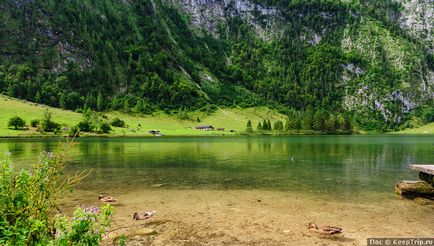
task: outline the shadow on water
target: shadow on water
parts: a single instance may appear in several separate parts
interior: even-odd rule
[[[431,163],[434,158],[433,144],[434,136],[298,136],[296,137],[258,137],[222,138],[152,138],[148,139],[130,138],[103,138],[77,139],[80,143],[71,150],[73,160],[69,168],[70,172],[85,168],[93,170],[93,174],[81,184],[80,188],[101,190],[105,188],[122,189],[144,188],[159,184],[170,188],[191,189],[264,189],[293,191],[337,198],[342,197],[365,197],[371,193],[392,193],[394,184],[400,179],[416,179],[417,175],[408,169],[408,163]],[[42,139],[32,140],[22,140],[8,139],[0,141],[0,152],[10,151],[13,160],[22,165],[36,159],[40,151],[53,151],[59,141]]]

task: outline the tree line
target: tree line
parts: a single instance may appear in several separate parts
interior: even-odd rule
[[[273,132],[271,131],[282,133],[306,133],[337,134],[349,134],[353,133],[354,129],[351,118],[348,114],[337,114],[331,113],[321,110],[314,111],[314,110],[309,109],[304,112],[300,111],[291,111],[284,124],[281,120],[277,120],[272,123],[270,119],[264,119],[263,121],[259,121],[255,131],[250,120],[247,122],[246,129],[246,133],[260,133]]]

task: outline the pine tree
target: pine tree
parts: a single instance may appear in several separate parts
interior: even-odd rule
[[[324,113],[320,110],[319,110],[314,114],[313,123],[313,129],[316,131],[325,131],[325,120]]]
[[[352,132],[352,125],[350,120],[348,116],[346,114],[343,118],[343,122],[341,126],[341,128],[342,132],[347,134]]]
[[[66,105],[65,100],[66,102],[66,96],[64,91],[63,94],[62,92],[59,100],[59,104],[61,108],[66,109]]]
[[[261,126],[261,122],[259,122],[257,126],[257,131],[262,131],[263,129],[262,124]]]
[[[138,99],[135,107],[135,111],[138,113],[143,113],[145,109],[143,100],[141,99],[139,99],[139,101]]]
[[[129,112],[131,111],[128,98],[125,98],[124,101],[123,107],[123,111],[128,113]]]
[[[303,130],[312,130],[313,126],[313,111],[310,109],[308,109],[305,114],[302,120],[301,126]]]
[[[301,128],[301,120],[299,115],[297,115],[294,120],[293,123],[293,129],[297,130],[298,132]]]
[[[251,133],[253,132],[252,124],[251,120],[248,120],[246,127],[246,132]]]
[[[335,115],[334,114],[330,114],[330,115],[326,123],[326,127],[327,131],[331,132],[333,132],[331,133],[336,132],[338,125],[338,123]]]
[[[36,103],[40,103],[41,101],[41,96],[39,91],[38,90],[35,96],[35,101]]]
[[[102,95],[100,91],[97,96],[97,110],[99,111],[103,111],[105,107],[104,100]]]

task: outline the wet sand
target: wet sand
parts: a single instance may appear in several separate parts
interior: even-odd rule
[[[110,194],[118,199],[114,206],[113,224],[109,234],[105,237],[104,245],[112,245],[113,239],[123,234],[128,236],[127,245],[365,245],[368,237],[432,237],[434,233],[434,206],[423,202],[404,200],[389,194],[385,199],[378,195],[372,195],[372,201],[339,200],[297,193],[277,191],[261,190],[183,190],[167,189],[138,189],[124,192],[116,191]],[[103,205],[97,199],[98,192],[93,191],[77,190],[69,200],[64,204],[65,212],[71,212],[74,206],[83,205]],[[343,228],[344,232],[337,236],[324,236],[315,234],[307,229],[308,222],[314,222],[320,225],[331,225]],[[157,214],[152,219],[144,221],[132,221],[133,212],[156,210]]]

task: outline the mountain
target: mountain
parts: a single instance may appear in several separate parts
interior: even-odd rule
[[[416,116],[426,123],[434,120],[433,100],[434,96],[433,19],[434,2],[427,0],[178,0],[109,0],[103,1],[39,0],[4,0],[0,5],[0,91],[11,96],[66,109],[90,108],[101,111],[109,109],[147,113],[160,109],[168,112],[179,109],[211,111],[218,106],[272,106],[289,115],[303,118],[318,111],[325,115],[340,114],[350,116],[353,123],[366,130],[384,130],[388,128],[409,127]]]

